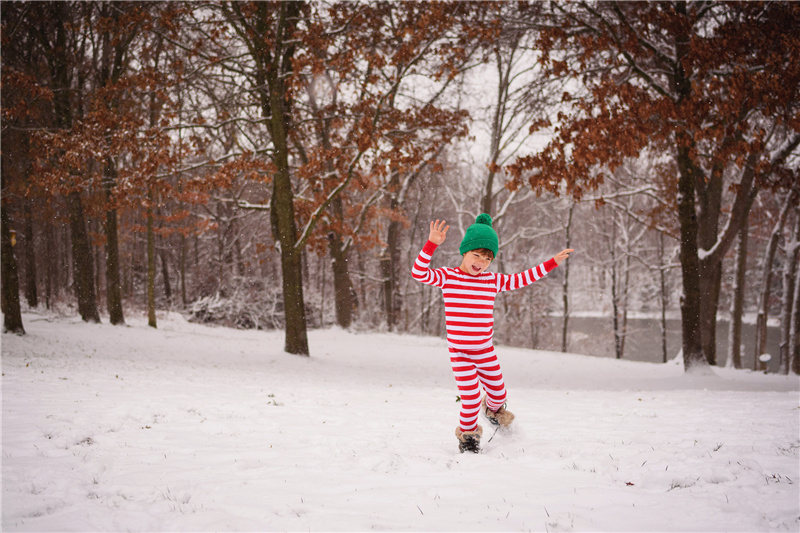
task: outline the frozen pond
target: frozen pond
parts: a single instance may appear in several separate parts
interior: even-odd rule
[[[569,320],[569,352],[610,357],[615,357],[614,338],[612,321],[611,317],[583,316],[572,316]],[[657,318],[628,318],[627,330],[623,358],[633,360],[651,362],[660,362],[664,359],[661,347],[661,321]],[[550,316],[548,325],[540,330],[536,348],[561,351],[561,330],[562,318]],[[742,359],[744,368],[753,368],[755,336],[755,325],[746,323],[742,325]],[[667,319],[667,360],[674,358],[681,349],[681,327],[679,319]],[[717,361],[719,366],[726,365],[728,346],[728,320],[719,319],[717,323]],[[768,327],[767,351],[773,358],[769,366],[770,371],[777,371],[779,355],[780,329],[776,327]]]

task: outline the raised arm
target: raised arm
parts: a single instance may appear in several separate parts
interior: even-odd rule
[[[438,218],[435,222],[431,221],[430,226],[430,231],[428,239],[430,241],[437,245],[441,245],[446,239],[446,233],[449,228],[449,224],[445,226],[445,220],[439,221]]]
[[[446,237],[446,233],[449,228],[444,221],[435,220],[430,223],[430,231],[427,242],[415,261],[412,270],[412,277],[419,282],[435,286],[442,287],[445,276],[443,269],[429,269],[432,256],[437,247],[445,241]]]

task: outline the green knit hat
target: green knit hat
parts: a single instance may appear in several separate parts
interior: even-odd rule
[[[484,248],[492,251],[496,258],[498,254],[499,245],[497,233],[492,227],[492,219],[489,214],[483,213],[477,216],[475,223],[468,228],[460,245],[459,252],[462,255],[472,250]]]

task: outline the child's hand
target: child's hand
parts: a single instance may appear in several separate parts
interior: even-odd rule
[[[560,265],[564,260],[568,259],[570,253],[574,251],[574,249],[565,249],[560,252],[554,256],[554,260],[556,261],[557,265]]]
[[[432,242],[437,245],[441,245],[445,241],[446,237],[446,233],[449,228],[449,225],[445,226],[445,221],[443,220],[440,222],[437,218],[436,222],[431,221],[430,226],[430,231],[428,239]]]

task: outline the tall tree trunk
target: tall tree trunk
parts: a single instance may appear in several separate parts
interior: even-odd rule
[[[726,366],[738,369],[742,369],[741,352],[741,345],[742,319],[746,280],[748,235],[749,229],[749,215],[745,220],[739,234],[739,241],[737,249],[734,278],[733,295],[731,302],[731,314],[729,326],[728,353]]]
[[[290,121],[293,99],[287,88],[288,79],[292,72],[295,49],[294,31],[301,13],[301,2],[292,1],[275,3],[259,2],[254,4],[254,11],[249,14],[243,13],[239,2],[223,3],[221,7],[226,17],[240,35],[245,38],[256,65],[251,82],[260,99],[260,103],[273,147],[272,161],[275,167],[272,179],[272,195],[270,201],[270,218],[272,233],[281,257],[282,284],[285,322],[285,352],[308,356],[307,321],[304,302],[301,253],[302,243],[298,241],[298,232],[295,218],[294,201],[289,160],[289,137]]]
[[[163,239],[161,239],[161,249],[159,250],[159,254],[161,261],[162,271],[162,275],[164,286],[164,291],[165,297],[170,307],[172,303],[172,292],[169,274],[167,255],[165,244]]]
[[[697,219],[695,209],[694,174],[689,156],[689,147],[682,147],[679,142],[678,155],[679,180],[678,187],[678,211],[680,226],[680,256],[683,290],[680,301],[681,317],[682,344],[684,368],[688,371],[694,367],[707,364],[703,354],[700,324],[700,306],[701,294],[697,236]]]
[[[675,140],[678,177],[678,217],[680,229],[680,255],[683,289],[680,303],[683,359],[685,372],[707,364],[703,353],[700,323],[701,295],[699,258],[698,253],[698,222],[695,207],[696,197],[695,184],[698,178],[698,171],[695,167],[691,155],[694,141],[686,131],[677,132]],[[690,44],[689,27],[683,27],[678,31],[675,42],[675,68],[673,76],[679,107],[691,96],[691,79],[684,69],[683,59],[688,55]],[[680,2],[675,5],[675,12],[686,18],[686,3]]]
[[[68,292],[71,286],[71,280],[74,274],[72,271],[72,255],[71,242],[69,234],[69,223],[60,224],[61,233],[60,246],[62,252],[59,256],[59,263],[57,273],[61,274],[59,278],[59,293]]]
[[[266,82],[269,88],[265,105],[264,116],[268,117],[268,124],[275,152],[273,158],[276,169],[273,179],[273,190],[270,213],[273,235],[280,248],[282,273],[282,281],[285,321],[285,351],[292,354],[309,356],[307,332],[307,321],[304,304],[301,251],[298,247],[298,233],[296,223],[288,153],[289,145],[289,123],[291,100],[287,95],[286,78],[291,71],[291,62],[294,55],[294,45],[289,42],[300,11],[300,3],[293,1],[279,3],[275,8],[279,9],[276,34],[278,43],[259,43],[259,51],[269,62],[265,69]],[[273,9],[272,5],[258,4],[259,9]],[[267,16],[262,15],[261,19],[266,22]]]
[[[80,192],[70,192],[67,197],[74,269],[74,277],[79,313],[83,321],[100,323],[100,320],[96,297],[93,256],[88,236]]]
[[[33,308],[38,307],[37,275],[34,240],[34,232],[32,208],[31,209],[32,200],[26,196],[23,200],[24,204],[24,245],[25,267],[25,295],[28,305]]]
[[[569,261],[565,264],[562,288],[563,316],[562,329],[562,342],[561,351],[566,352],[568,348],[568,325],[570,313],[569,304]],[[565,248],[570,248],[570,233],[573,214],[575,203],[572,202],[569,209],[567,224],[565,230],[565,237],[566,239]]]
[[[154,196],[152,190],[148,191],[148,201],[146,213],[146,235],[147,241],[146,245],[147,265],[146,302],[148,313],[148,324],[150,327],[157,328],[155,297],[156,260],[155,253],[154,216],[153,210]]]
[[[352,325],[357,304],[357,299],[350,274],[348,257],[349,253],[349,240],[343,237],[345,223],[341,196],[337,195],[331,202],[328,209],[331,220],[330,229],[328,236],[329,249],[333,274],[334,296],[334,304],[337,325],[346,329]],[[309,101],[319,124],[318,135],[319,141],[324,149],[330,153],[332,149],[331,136],[331,118],[327,112],[319,109],[314,91],[308,91]],[[328,160],[326,164],[327,172],[333,175],[337,174],[332,160]],[[300,157],[306,162],[304,151]]]
[[[772,266],[777,249],[790,208],[794,201],[796,193],[792,190],[786,197],[775,225],[772,231],[766,248],[762,266],[763,271],[759,296],[759,302],[756,327],[756,337],[753,369],[758,370],[760,366],[759,357],[766,352],[767,338],[767,325],[773,272]]]
[[[666,364],[668,355],[667,352],[667,330],[666,311],[668,304],[668,296],[666,288],[666,267],[664,259],[664,235],[662,231],[659,234],[659,270],[660,292],[661,314],[661,334],[662,356],[662,362]]]
[[[185,308],[187,304],[186,279],[186,272],[187,268],[186,255],[187,250],[186,235],[183,233],[180,234],[180,279],[181,301],[183,307]]]
[[[621,299],[622,305],[622,318],[621,333],[620,354],[620,358],[624,358],[628,321],[628,298],[630,282],[630,253],[626,253],[624,263],[623,282]]]
[[[116,325],[125,325],[122,303],[122,289],[120,272],[118,228],[118,215],[117,210],[113,203],[113,190],[116,180],[116,168],[112,157],[107,157],[103,182],[103,186],[107,208],[104,228],[106,240],[106,297],[110,323]]]
[[[700,301],[700,319],[703,351],[706,361],[710,365],[717,365],[716,346],[716,319],[721,289],[722,265],[722,258],[716,258],[700,259],[700,290],[702,297]],[[712,250],[718,239],[723,187],[723,170],[720,165],[715,165],[711,170],[708,176],[703,175],[696,184],[696,188],[698,220],[698,247],[702,250]]]
[[[381,251],[380,258],[384,312],[388,329],[393,332],[400,323],[402,308],[402,300],[398,273],[400,261],[400,237],[401,225],[399,221],[392,218],[388,221],[386,247]],[[400,197],[401,193],[401,172],[397,169],[393,169],[390,181],[388,185],[389,197],[389,208],[391,212],[396,213],[401,209]],[[410,175],[410,179],[406,186],[416,178]]]
[[[790,368],[793,373],[800,375],[800,263],[799,261],[795,273],[795,291],[793,301],[791,330],[790,334],[791,356]]]
[[[622,359],[622,351],[619,321],[619,309],[617,291],[617,272],[616,265],[612,265],[611,278],[612,315],[612,322],[615,345],[615,355],[616,359]]]
[[[337,324],[341,327],[346,329],[352,325],[356,303],[356,296],[349,271],[348,252],[349,246],[345,246],[341,234],[332,230],[328,235],[329,246],[333,276],[335,309]],[[343,225],[343,212],[341,198],[337,196],[331,203],[332,217]]]
[[[400,260],[400,251],[399,246],[401,223],[395,220],[390,220],[387,229],[387,244],[381,255],[381,272],[383,281],[384,307],[388,329],[393,332],[400,324],[402,305],[398,275],[398,267]],[[396,209],[398,205],[393,205],[392,210]]]
[[[47,36],[43,35],[41,41],[50,66],[50,75],[54,91],[53,103],[55,124],[59,128],[67,130],[72,127],[74,115],[72,95],[77,94],[73,90],[73,65],[69,64],[70,58],[68,36],[71,18],[70,11],[74,6],[70,4],[57,2],[45,4],[48,11],[47,15],[57,22],[52,44]],[[78,301],[79,313],[84,321],[100,322],[97,305],[94,275],[93,256],[88,238],[85,217],[80,192],[76,190],[65,195],[69,217],[72,257],[74,268],[73,274]],[[80,109],[78,105],[74,113],[80,115]]]
[[[278,171],[273,183],[273,190],[271,216],[273,232],[276,240],[280,246],[283,296],[285,321],[285,351],[292,354],[309,356],[307,335],[307,321],[304,305],[301,253],[295,246],[297,242],[297,230],[294,216],[293,195],[289,176],[288,159],[278,164]],[[282,159],[279,154],[275,159]]]
[[[2,312],[4,316],[3,331],[21,335],[25,335],[21,313],[19,294],[19,285],[16,261],[14,254],[9,218],[6,207],[0,205],[0,224],[2,228],[1,247],[2,263],[1,267],[2,301]]]
[[[45,262],[45,300],[46,308],[50,310],[51,301],[54,289],[58,286],[55,277],[56,268],[54,267],[54,263],[60,255],[60,251],[56,246],[56,241],[54,235],[55,231],[52,220],[48,220],[45,224],[44,233],[45,247],[48,252]]]
[[[710,264],[704,261],[700,261],[700,293],[702,297],[700,301],[700,321],[702,350],[707,363],[711,365],[717,365],[716,348],[716,319],[721,289],[721,280],[722,266],[720,262],[714,262]]]
[[[622,346],[619,322],[618,272],[616,254],[616,222],[612,220],[612,230],[611,237],[608,241],[609,246],[611,270],[611,281],[610,286],[611,292],[612,314],[612,327],[614,338],[615,355],[616,359],[622,359]]]
[[[800,209],[794,208],[795,218],[791,239],[786,245],[786,264],[784,265],[783,284],[781,307],[781,332],[779,372],[785,375],[789,373],[792,348],[791,329],[795,288],[797,282],[795,278],[800,250]]]

